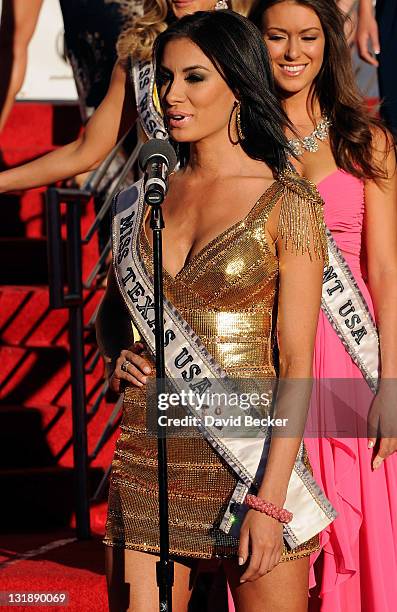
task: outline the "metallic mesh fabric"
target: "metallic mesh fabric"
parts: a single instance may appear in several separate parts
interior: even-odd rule
[[[266,230],[266,223],[271,210],[280,202],[281,235],[300,251],[309,251],[314,256],[325,255],[325,239],[321,207],[316,192],[301,187],[295,179],[275,182],[256,203],[244,220],[233,225],[205,247],[174,277],[165,271],[164,289],[167,296],[203,341],[209,351],[229,375],[241,378],[266,378],[275,376],[273,355],[274,343],[274,317],[278,278],[278,260]],[[194,429],[185,435],[168,439],[169,524],[171,554],[188,557],[207,558],[236,556],[239,541],[217,529],[236,483],[235,475],[212,448]],[[125,392],[121,430],[113,460],[105,544],[140,550],[155,552],[159,551],[157,477],[157,440],[146,428],[146,390],[129,387]],[[284,546],[282,561],[310,554],[318,548],[318,536],[293,551]],[[151,249],[142,226],[141,237],[141,252],[148,271],[152,272]]]

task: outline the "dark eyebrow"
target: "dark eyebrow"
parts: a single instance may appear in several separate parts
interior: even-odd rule
[[[194,65],[184,68],[182,72],[184,73],[188,72],[192,70],[201,69],[209,72],[210,70],[204,66],[200,65]],[[166,72],[171,73],[172,71],[164,66],[162,66],[161,64],[160,69]]]
[[[184,74],[185,73],[191,70],[202,69],[207,71],[211,71],[209,69],[201,65],[192,65],[194,66],[190,66],[183,69]]]
[[[302,33],[300,34],[313,30],[315,30],[319,32],[321,31],[320,28],[314,26],[302,30],[298,33]],[[280,28],[276,26],[271,26],[267,28],[269,30],[274,29],[282,32],[287,34],[288,32],[288,31],[282,28]]]

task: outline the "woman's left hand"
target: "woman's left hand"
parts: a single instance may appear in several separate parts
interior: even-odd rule
[[[242,524],[240,534],[239,555],[239,564],[242,565],[249,559],[249,564],[239,582],[254,581],[271,571],[279,562],[281,557],[283,546],[283,525],[277,520],[265,514],[251,508],[247,513]]]
[[[368,418],[368,448],[375,448],[375,455],[372,462],[373,469],[378,469],[384,460],[397,451],[397,408],[396,404],[397,394],[397,381],[390,379],[381,381],[379,389],[372,403]]]

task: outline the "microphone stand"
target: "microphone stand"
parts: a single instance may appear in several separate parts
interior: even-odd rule
[[[160,545],[160,560],[156,564],[156,575],[159,592],[159,612],[172,612],[172,588],[174,580],[174,565],[169,556],[168,492],[166,427],[159,424],[159,418],[158,400],[159,394],[164,392],[165,388],[164,328],[163,303],[163,279],[162,256],[162,231],[164,224],[161,205],[163,200],[157,202],[149,201],[151,208],[150,226],[153,234],[153,260],[154,282],[155,320],[155,341],[157,406],[158,460],[159,511]]]

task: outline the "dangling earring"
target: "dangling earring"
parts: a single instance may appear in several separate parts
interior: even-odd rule
[[[228,131],[230,142],[234,145],[239,144],[245,137],[242,131],[241,124],[241,119],[240,112],[241,106],[240,102],[235,102],[232,109],[229,119],[228,127]],[[237,140],[233,140],[231,133],[231,126],[232,118],[234,113],[236,109],[236,121],[235,121],[237,136]]]
[[[227,9],[229,8],[228,4],[226,0],[217,0],[217,1],[215,5],[214,10],[220,10]]]
[[[241,105],[240,100],[237,105],[236,118],[236,122],[238,137],[241,142],[245,139],[245,136],[242,129],[241,122]]]

